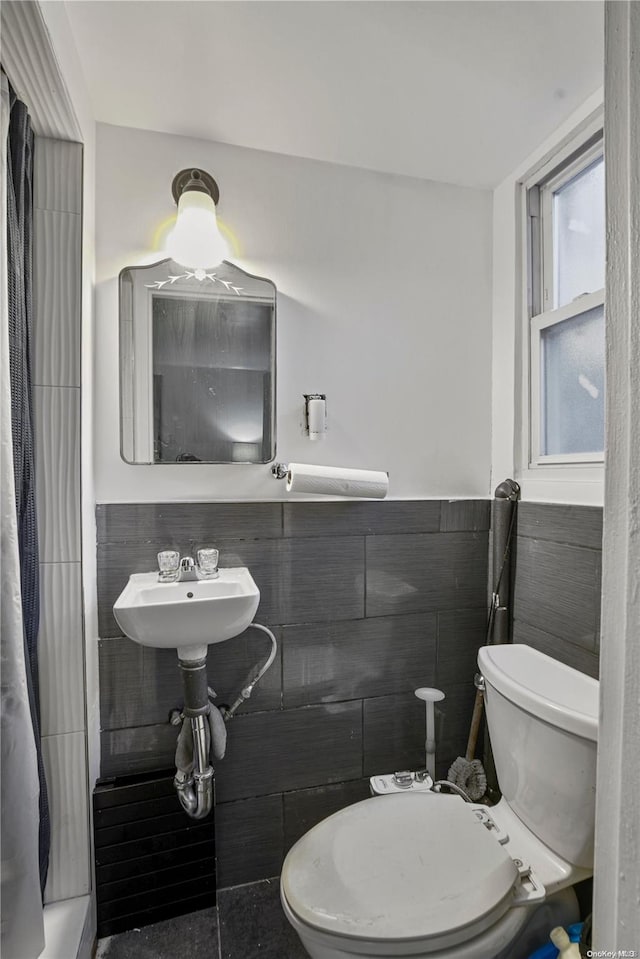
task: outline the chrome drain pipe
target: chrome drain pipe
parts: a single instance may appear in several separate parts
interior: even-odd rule
[[[178,768],[173,781],[181,806],[192,819],[204,819],[213,809],[213,768],[209,763],[209,735],[207,715],[211,707],[208,696],[208,689],[205,658],[194,661],[179,661],[183,684],[184,698],[184,723],[190,723],[193,748],[193,761],[190,771]]]

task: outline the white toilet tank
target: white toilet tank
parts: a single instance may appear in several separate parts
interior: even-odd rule
[[[482,647],[478,654],[478,664],[485,681],[485,707],[499,785],[504,798],[522,822],[549,848],[569,863],[589,869],[593,866],[596,759],[599,682],[526,645],[506,644]]]

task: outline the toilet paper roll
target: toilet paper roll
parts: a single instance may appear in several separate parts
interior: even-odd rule
[[[381,471],[375,471],[294,463],[290,463],[288,467],[286,488],[288,492],[293,492],[355,497],[362,497],[382,499],[388,494],[388,474]]]

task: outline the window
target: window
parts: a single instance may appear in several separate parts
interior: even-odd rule
[[[604,386],[605,352],[604,333],[605,224],[604,165],[602,135],[598,133],[568,156],[553,159],[526,189],[528,236],[528,287],[527,307],[529,331],[529,467],[602,463],[604,444]]]

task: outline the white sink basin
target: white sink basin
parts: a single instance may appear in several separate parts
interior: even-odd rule
[[[196,659],[206,655],[206,646],[227,640],[241,633],[253,620],[259,603],[260,593],[247,567],[221,568],[217,579],[159,583],[156,572],[131,575],[127,584],[112,608],[117,622],[127,636],[141,645],[162,648],[177,648],[181,659]]]

